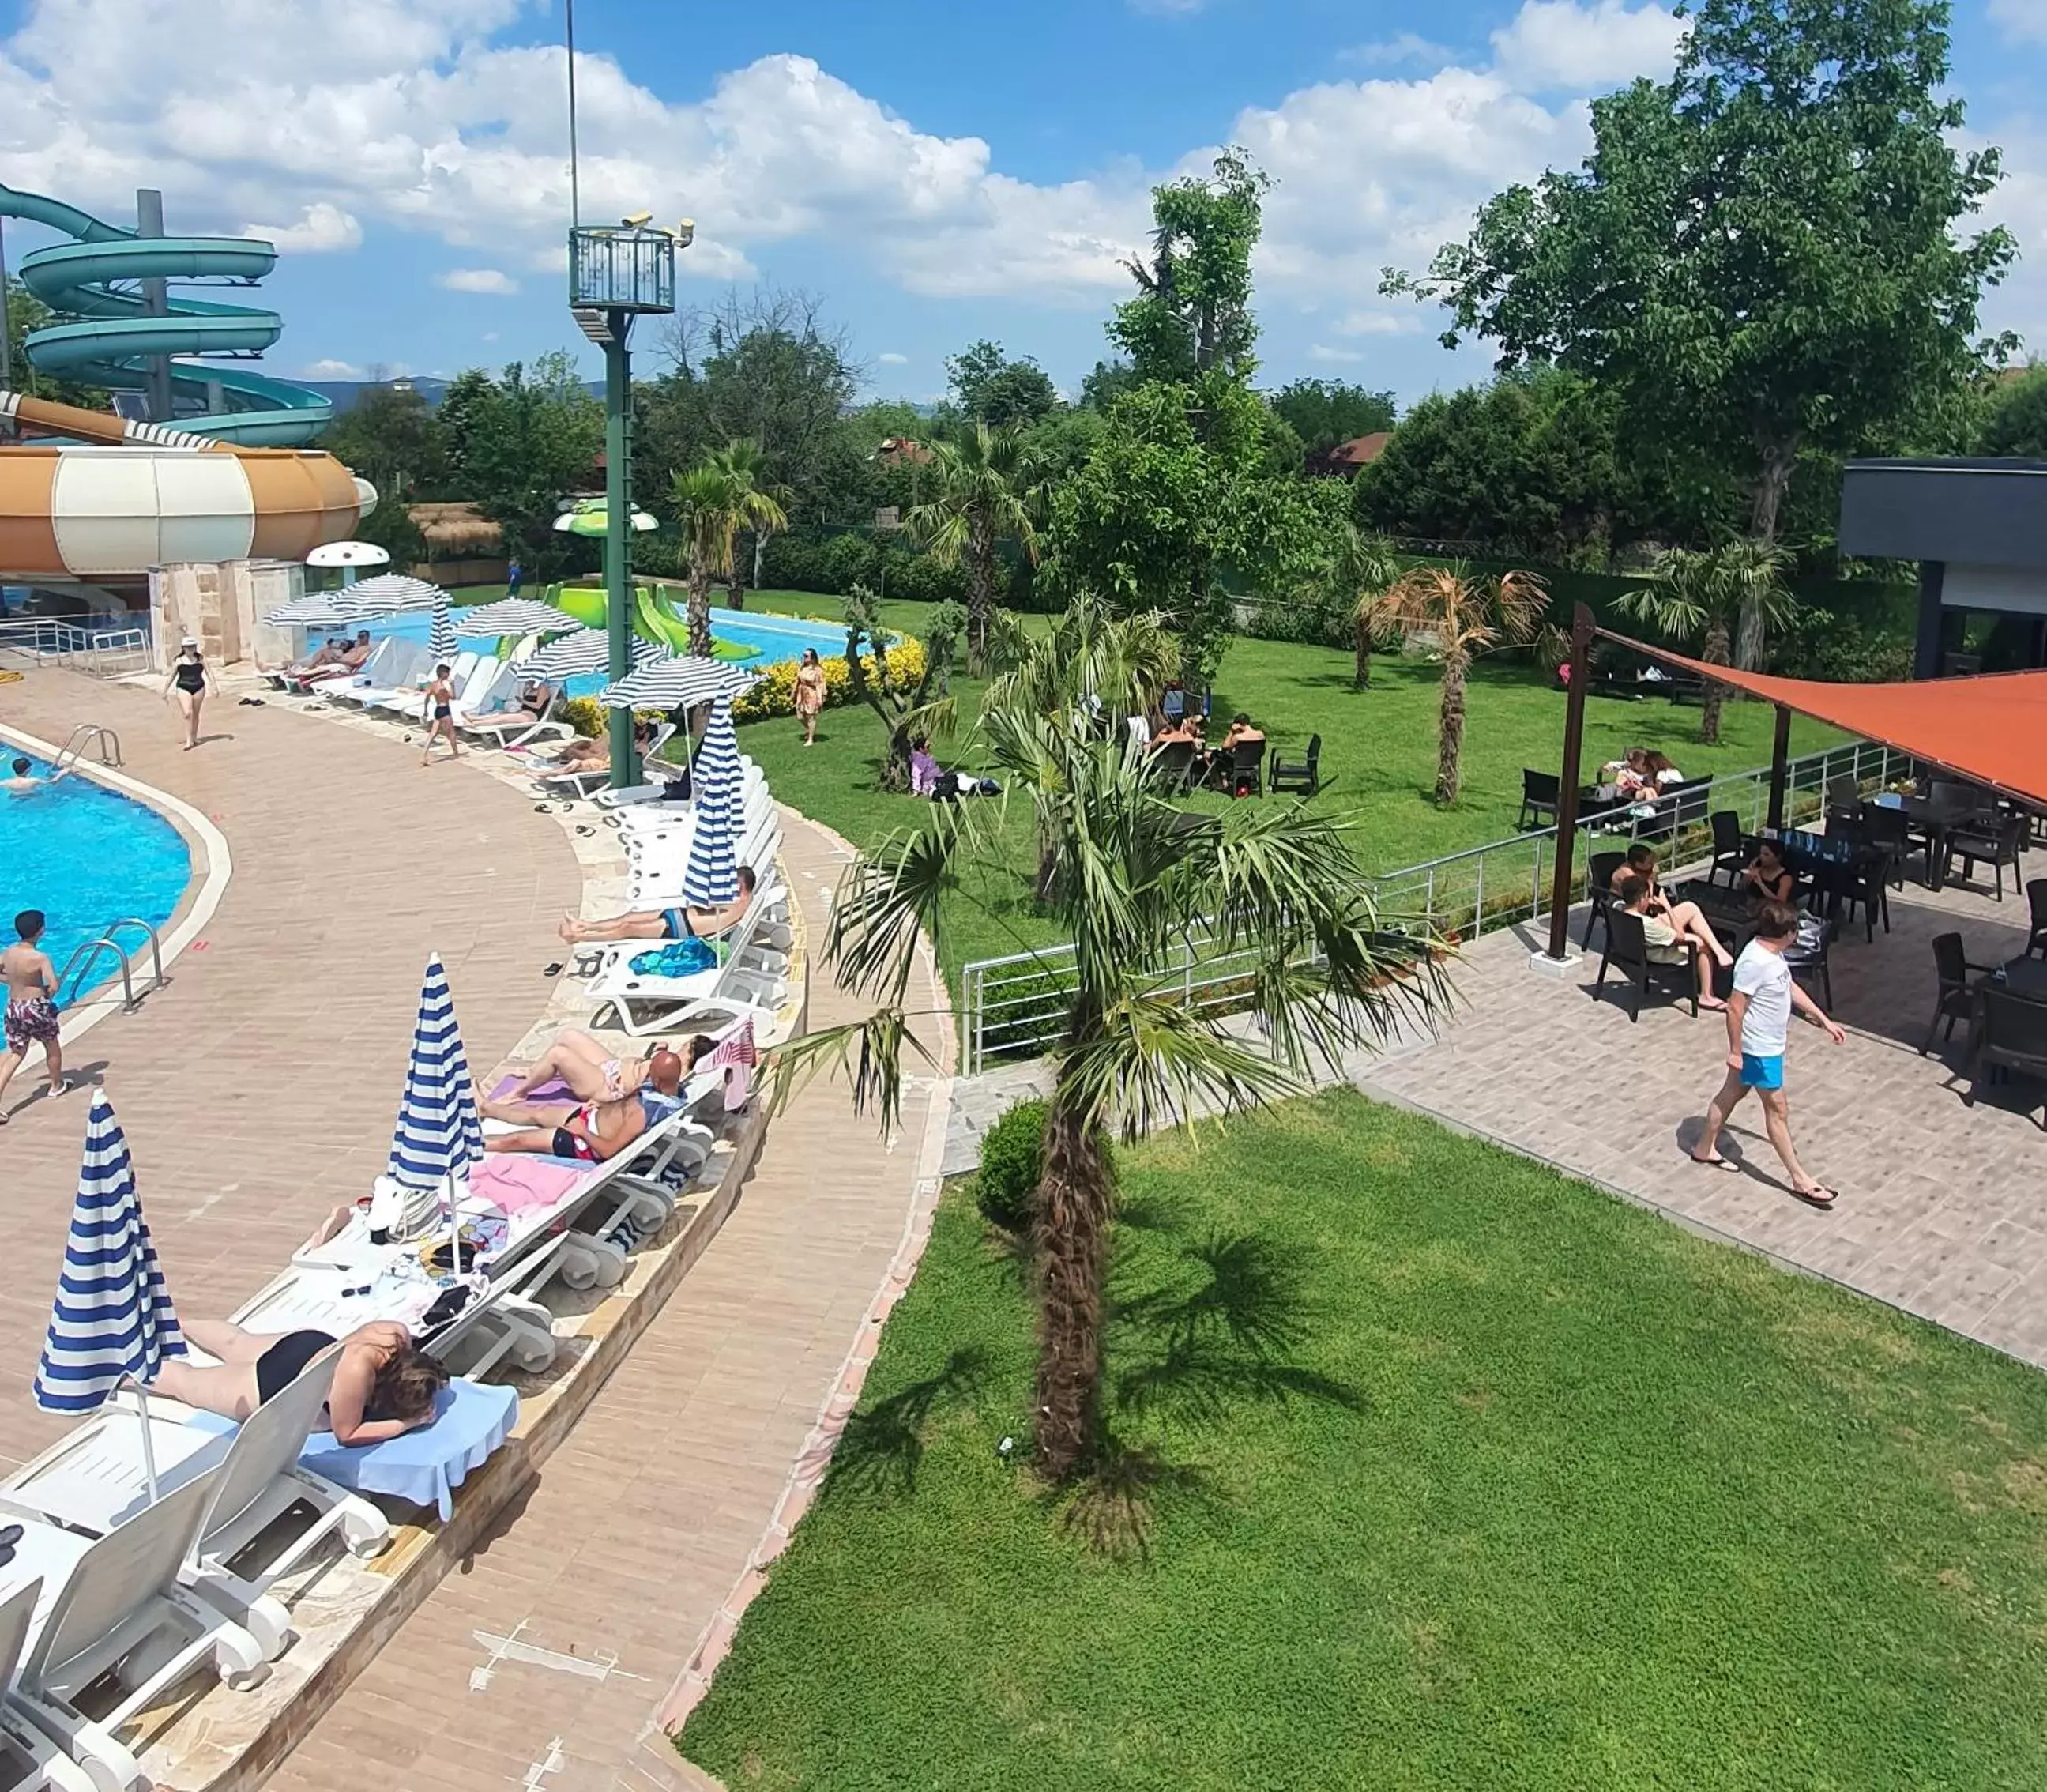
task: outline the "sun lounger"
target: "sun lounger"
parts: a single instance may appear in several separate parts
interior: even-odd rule
[[[473,695],[478,696],[502,668],[501,664],[493,656],[471,650],[462,650],[450,662],[449,685],[455,695],[450,700],[453,710]],[[391,712],[408,722],[423,722],[427,719],[428,700],[424,688],[415,687],[397,691],[376,700],[376,707]],[[431,677],[437,662],[428,654],[417,675],[420,684]]]
[[[575,738],[575,730],[567,723],[550,718],[561,694],[559,685],[543,685],[546,694],[536,715],[528,713],[520,705],[520,693],[528,682],[511,670],[513,662],[507,662],[506,675],[493,690],[492,697],[498,699],[494,709],[489,700],[470,711],[458,709],[455,718],[459,731],[490,740],[504,750],[516,750],[543,737],[553,737],[565,741]]]
[[[419,678],[431,671],[430,656],[422,644],[409,641],[397,641],[393,657],[373,675],[369,668],[353,679],[324,682],[315,688],[317,693],[334,700],[367,707],[417,691]]]
[[[0,1599],[0,1792],[98,1792],[94,1780],[84,1768],[72,1760],[54,1737],[35,1726],[25,1709],[16,1704],[6,1693],[26,1645],[42,1582],[33,1577]]]
[[[722,965],[679,977],[634,970],[633,959],[659,948],[661,942],[624,941],[605,948],[590,985],[598,1022],[609,1008],[620,1029],[635,1038],[677,1029],[696,1015],[753,1019],[760,1043],[773,1043],[776,1013],[787,997],[786,960],[755,941],[780,891],[765,886],[730,937],[728,955]]]
[[[610,775],[608,764],[579,770],[548,770],[536,764],[534,773],[544,795],[559,795],[559,789],[546,787],[567,785],[572,787],[572,794],[577,797],[588,796],[594,788],[607,781]],[[662,748],[675,732],[675,726],[671,722],[660,723],[643,757],[643,762],[655,760]]]
[[[629,838],[637,840],[693,826],[695,811],[693,804],[680,805],[640,802],[619,808],[615,823]],[[766,778],[754,762],[743,757],[740,791],[742,803],[767,793]]]
[[[199,1474],[95,1540],[49,1523],[25,1507],[13,1515],[25,1532],[7,1571],[7,1585],[41,1582],[10,1697],[17,1708],[109,1792],[149,1785],[130,1750],[117,1739],[122,1727],[190,1674],[208,1665],[230,1687],[242,1690],[260,1683],[269,1670],[263,1652],[250,1632],[179,1584],[216,1493],[216,1473]],[[112,1707],[89,1719],[75,1701],[88,1686],[95,1688],[95,1708],[108,1690],[116,1694]]]

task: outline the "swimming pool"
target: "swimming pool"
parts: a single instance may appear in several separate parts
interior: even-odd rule
[[[25,795],[0,791],[0,942],[14,942],[13,917],[22,909],[41,908],[48,919],[42,946],[60,973],[72,952],[118,920],[139,917],[161,931],[177,908],[192,870],[187,844],[170,822],[156,811],[81,775]],[[111,956],[103,954],[91,974],[95,985],[113,972]],[[128,929],[121,939],[132,954],[145,946],[138,931]],[[32,757],[32,775],[47,777],[49,766]],[[0,741],[0,757],[11,761],[18,753]]]
[[[843,655],[846,633],[842,625],[713,606],[710,613],[714,640],[732,651],[724,656],[751,671],[764,672],[780,662],[799,658],[806,648],[815,648],[823,658]],[[375,618],[363,625],[376,639],[391,635],[424,642],[430,635],[431,616],[420,612]],[[565,688],[569,695],[593,695],[609,681],[606,674],[595,673],[569,679]],[[308,630],[309,648],[323,639],[325,630]],[[463,646],[472,648],[492,645],[489,641],[464,638]],[[461,613],[459,606],[453,613],[459,629]]]

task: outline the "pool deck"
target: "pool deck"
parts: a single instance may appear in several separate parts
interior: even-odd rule
[[[269,1783],[290,1788],[655,1787],[700,1784],[667,1743],[814,1485],[929,1221],[943,1089],[919,1082],[892,1147],[850,1115],[842,1089],[815,1083],[778,1118],[734,1213],[542,1472],[277,1769]],[[119,730],[130,774],[207,814],[231,845],[235,872],[198,946],[172,966],[170,986],[89,1033],[69,1067],[104,1080],[125,1126],[172,1295],[188,1313],[226,1312],[265,1280],[321,1213],[362,1192],[383,1165],[425,953],[443,953],[472,1063],[481,1070],[504,1059],[548,1007],[560,912],[605,906],[606,868],[521,788],[466,765],[421,770],[393,729],[265,707],[209,706],[207,745],[186,755],[154,694],[41,671],[0,692],[0,720],[49,741],[87,718]],[[33,1066],[16,1079],[14,1121],[0,1135],[0,1253],[17,1269],[0,1299],[0,1469],[10,1469],[63,1434],[27,1395],[50,1297],[75,1181],[85,1099],[41,1100]],[[784,865],[816,936],[845,846],[785,810]],[[851,1015],[850,1001],[819,973],[809,996],[813,1027]],[[934,1006],[943,994],[928,964],[922,978]]]

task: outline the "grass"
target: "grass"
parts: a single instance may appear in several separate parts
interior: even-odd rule
[[[737,1792],[946,1786],[981,1792],[1172,1792],[1672,1788],[1694,1792],[2035,1787],[2047,1773],[2047,1381],[2033,1370],[1833,1287],[1782,1272],[1511,1155],[1342,1091],[1275,1109],[1194,1146],[1175,1136],[1130,1152],[1124,1165],[1108,1411],[1150,1508],[1144,1551],[1096,1552],[1066,1506],[997,1453],[1003,1436],[1027,1437],[1031,1325],[1018,1272],[958,1187],[949,1192],[916,1283],[896,1311],[828,1484],[775,1569],[679,1746]]]
[[[1370,690],[1355,692],[1349,652],[1240,638],[1229,649],[1214,695],[1218,715],[1247,710],[1277,744],[1298,757],[1311,733],[1321,733],[1325,803],[1352,817],[1362,869],[1386,872],[1513,834],[1520,807],[1523,768],[1555,768],[1561,757],[1565,700],[1528,667],[1481,661],[1472,679],[1461,798],[1447,808],[1434,802],[1439,676],[1434,664],[1376,655]],[[777,796],[865,848],[919,819],[915,803],[873,788],[885,741],[880,721],[865,706],[829,709],[821,719],[816,749],[804,750],[794,721],[779,719],[742,728],[741,747],[760,764]],[[1772,712],[1762,704],[1730,704],[1717,748],[1697,744],[1698,710],[1656,699],[1632,703],[1599,699],[1588,705],[1585,762],[1589,771],[1635,745],[1662,750],[1690,776],[1736,771],[1769,763]],[[1013,875],[991,881],[949,904],[939,927],[938,954],[957,994],[960,965],[1052,942],[1057,936],[1024,900],[1032,858],[1028,819],[1020,807],[1008,816],[1004,842]],[[838,600],[811,593],[749,593],[749,607],[835,620]],[[1801,717],[1793,723],[1793,754],[1817,751],[1844,737]],[[929,606],[891,602],[884,616],[890,625],[916,635]],[[956,679],[963,724],[977,713],[981,684]],[[938,747],[944,762],[978,764],[971,745]],[[1222,797],[1194,799],[1220,807]]]

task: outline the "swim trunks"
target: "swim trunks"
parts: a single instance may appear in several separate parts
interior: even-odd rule
[[[57,1040],[60,1032],[60,1021],[55,1004],[46,997],[33,997],[10,1001],[5,1011],[3,1025],[7,1050],[17,1055],[25,1055],[31,1044],[47,1045]]]
[[[596,1155],[587,1139],[564,1125],[554,1129],[551,1155],[585,1162],[596,1162]],[[586,1127],[592,1124],[590,1107],[586,1105],[578,1109],[571,1117],[571,1120],[578,1121]]]

